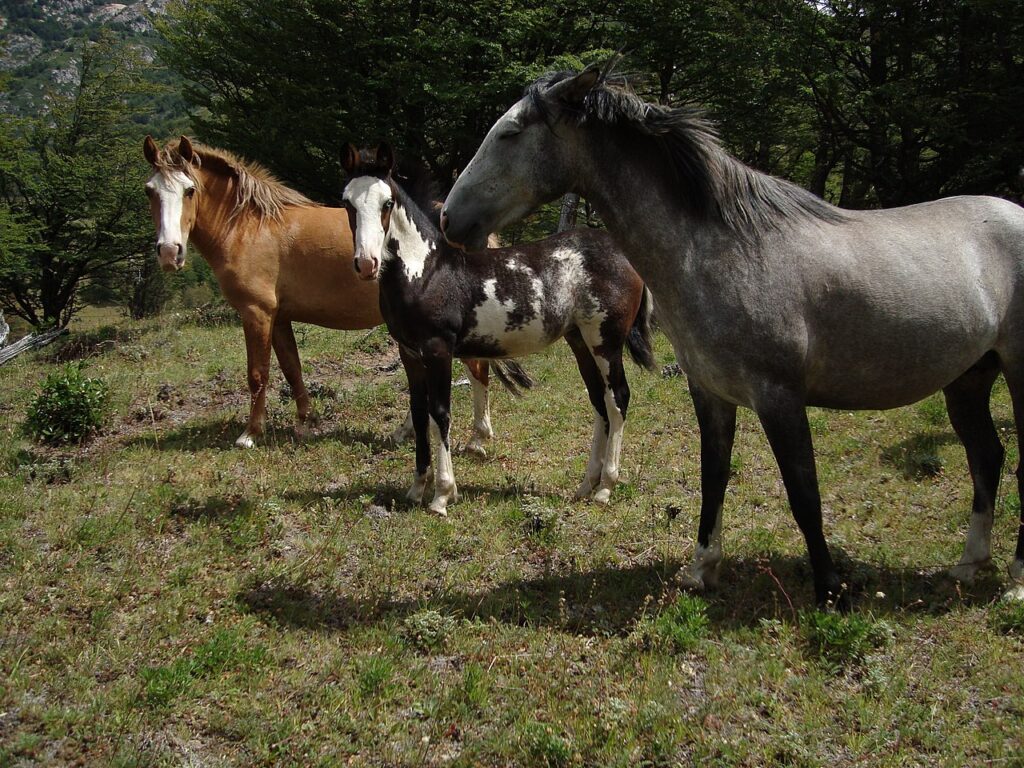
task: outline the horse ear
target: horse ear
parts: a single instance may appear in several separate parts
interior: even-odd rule
[[[201,166],[201,160],[198,154],[196,154],[192,144],[186,136],[182,135],[180,139],[178,149],[179,153],[185,162],[191,163],[197,167]]]
[[[149,164],[155,166],[158,159],[159,151],[155,141],[150,134],[145,137],[143,148],[145,158]]]
[[[389,143],[385,142],[381,142],[377,149],[376,158],[376,162],[379,167],[387,169],[390,174],[395,170],[395,159],[393,151]]]
[[[359,153],[354,144],[348,143],[345,147],[342,153],[342,166],[344,171],[350,176],[355,175],[360,165],[360,158]]]
[[[581,104],[586,96],[602,77],[602,69],[600,65],[592,64],[574,76],[561,81],[552,86],[547,92],[550,96],[563,103],[573,105]]]

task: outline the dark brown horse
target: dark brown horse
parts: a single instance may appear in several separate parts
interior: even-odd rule
[[[433,219],[395,182],[392,150],[385,143],[374,153],[349,146],[343,164],[351,177],[343,196],[354,226],[356,272],[367,282],[380,284],[382,311],[390,333],[398,342],[409,380],[416,441],[416,473],[408,498],[422,500],[431,460],[427,421],[436,441],[435,494],[430,509],[441,514],[457,496],[449,445],[451,370],[453,356],[498,360],[536,353],[564,337],[573,350],[596,415],[589,465],[576,495],[606,503],[618,478],[623,428],[629,401],[629,389],[621,359],[624,346],[638,364],[653,368],[649,322],[652,301],[641,280],[606,233],[595,230],[577,230],[524,246],[493,249],[470,255],[449,247]]]

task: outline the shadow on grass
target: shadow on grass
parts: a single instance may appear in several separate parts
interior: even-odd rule
[[[881,461],[887,465],[901,471],[906,479],[919,479],[941,473],[942,463],[937,452],[939,447],[952,444],[957,446],[961,442],[951,427],[943,430],[933,430],[917,432],[886,448],[881,451]],[[1008,418],[995,421],[996,430],[1014,430],[1014,422]]]
[[[305,505],[327,498],[342,502],[366,497],[373,504],[402,511],[410,511],[426,507],[433,495],[433,484],[428,485],[423,502],[415,503],[405,497],[412,479],[412,461],[407,471],[403,471],[398,482],[381,482],[359,481],[333,489],[320,491],[313,489],[284,492],[283,498]],[[512,481],[500,486],[484,486],[470,483],[458,485],[460,505],[482,505],[495,500],[517,500],[528,494],[561,506],[568,502],[557,494],[544,493],[531,487],[526,488]],[[410,483],[403,484],[406,478]]]
[[[235,439],[245,430],[245,423],[232,416],[205,418],[193,420],[173,429],[163,430],[150,430],[143,434],[135,436],[125,442],[125,447],[141,447],[164,451],[198,451],[212,448],[233,449]],[[386,438],[367,430],[343,426],[322,434],[312,434],[300,442],[295,439],[292,423],[279,426],[268,424],[265,434],[257,439],[256,449],[273,450],[283,446],[312,445],[332,441],[347,445],[363,444],[379,452],[391,449]]]
[[[683,563],[670,561],[620,568],[600,568],[591,571],[518,580],[478,592],[445,594],[434,598],[395,600],[386,597],[358,598],[335,591],[320,590],[305,583],[279,579],[253,580],[236,596],[243,609],[285,626],[337,632],[399,619],[428,608],[483,621],[495,621],[511,625],[548,627],[575,634],[608,636],[628,634],[643,615],[659,611],[659,604],[678,593],[673,579]],[[797,612],[815,607],[809,567],[805,557],[775,555],[756,560],[725,559],[720,587],[706,595],[710,624],[720,630],[757,627],[762,619],[795,619]],[[893,569],[839,557],[853,586],[855,610],[869,610],[877,616],[914,613],[942,614],[961,604],[988,604],[1000,594],[1000,580],[993,575],[984,577],[970,589],[958,585],[942,573],[927,574],[913,569]]]
[[[233,448],[235,439],[244,430],[244,425],[231,416],[190,422],[170,430],[151,430],[143,434],[135,436],[125,442],[125,447],[139,447],[163,451],[197,451],[215,448]]]

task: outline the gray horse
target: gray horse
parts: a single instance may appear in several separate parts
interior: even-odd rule
[[[848,604],[847,590],[836,571],[824,536],[812,441],[805,410],[810,405],[846,409],[886,409],[913,403],[942,388],[954,430],[964,445],[975,490],[964,555],[951,573],[967,581],[989,562],[993,510],[1004,453],[989,411],[990,391],[1001,371],[1011,393],[1019,441],[1024,429],[1024,210],[1011,202],[987,197],[958,197],[897,209],[866,212],[839,210],[795,185],[750,169],[726,153],[699,111],[644,103],[620,77],[589,68],[581,72],[544,75],[495,124],[449,194],[441,217],[448,241],[475,246],[486,232],[496,231],[567,190],[583,194],[595,207],[655,297],[656,312],[688,377],[700,429],[702,504],[694,563],[680,578],[695,590],[715,583],[721,558],[721,516],[739,405],[755,410],[778,462],[793,514],[807,542],[818,603]],[[1024,600],[1024,516],[1011,569],[1014,596]]]

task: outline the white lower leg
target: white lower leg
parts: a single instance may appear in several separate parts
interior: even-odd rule
[[[720,507],[706,547],[698,543],[695,550],[693,562],[688,570],[681,573],[679,578],[684,587],[702,592],[707,587],[714,587],[718,582],[718,572],[722,557],[721,531],[722,511]]]
[[[428,483],[430,478],[430,469],[428,465],[427,469],[423,474],[415,473],[413,483],[406,495],[407,499],[415,503],[421,503]]]
[[[1005,600],[1019,601],[1024,602],[1024,560],[1016,558],[1011,563],[1009,567],[1009,576],[1011,580],[1011,584],[1008,590],[1004,595]]]
[[[431,417],[430,422],[430,431],[435,450],[436,461],[435,466],[435,482],[434,497],[429,507],[431,511],[446,516],[446,508],[449,502],[457,501],[457,489],[454,475],[450,449],[443,437],[436,422]]]
[[[595,417],[591,449],[585,476],[575,495],[580,499],[588,497],[600,480],[606,451],[607,436],[604,419],[595,410]]]
[[[607,503],[619,477],[621,448],[623,435],[624,421],[611,390],[606,389],[605,396],[605,403],[609,426],[608,436],[605,447],[604,460],[600,478],[600,485],[594,496],[595,501],[602,503]]]
[[[474,431],[472,438],[466,447],[466,451],[481,456],[487,456],[484,442],[493,438],[493,431],[490,420],[488,387],[474,377],[470,375],[473,397]]]
[[[970,582],[974,579],[979,570],[989,565],[991,560],[991,534],[993,522],[993,516],[991,512],[985,513],[972,513],[970,525],[967,535],[964,552],[958,564],[950,569],[950,575],[954,578],[965,583]]]

